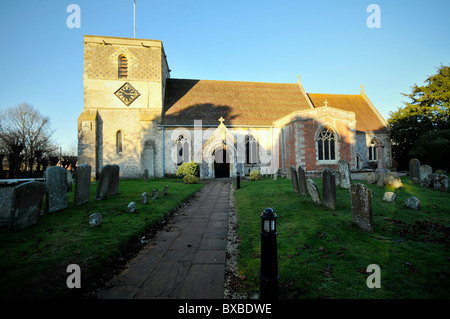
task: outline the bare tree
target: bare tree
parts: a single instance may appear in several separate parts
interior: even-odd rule
[[[54,147],[51,138],[54,131],[51,127],[50,118],[43,115],[31,105],[27,103],[23,103],[7,109],[1,115],[0,146],[4,153],[8,158],[10,169],[10,177],[17,174],[18,170],[23,166],[24,170],[31,172],[35,163],[40,164],[43,154],[51,152]]]

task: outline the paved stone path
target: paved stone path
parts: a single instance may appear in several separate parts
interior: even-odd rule
[[[230,180],[216,180],[206,184],[190,203],[179,211],[167,226],[156,234],[144,248],[142,252],[128,263],[128,268],[110,281],[111,287],[98,292],[97,297],[101,299],[155,299],[159,298],[168,299],[223,299],[224,287],[229,210],[230,190]]]

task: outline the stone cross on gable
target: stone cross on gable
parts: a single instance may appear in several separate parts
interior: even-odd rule
[[[226,120],[222,118],[224,117],[220,117],[219,122],[220,120],[221,124],[224,124],[222,123]]]
[[[325,98],[324,105],[326,108],[328,106],[328,102]]]

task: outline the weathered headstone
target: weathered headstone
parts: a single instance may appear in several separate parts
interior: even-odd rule
[[[297,174],[296,170],[294,166],[291,166],[290,171],[291,179],[294,191],[297,193],[299,192],[299,187]]]
[[[433,179],[433,188],[439,190],[446,191],[448,190],[448,186],[449,180],[447,175],[440,174],[436,174]]]
[[[299,183],[300,191],[303,196],[307,196],[306,180],[306,176],[304,168],[300,165],[298,169],[298,179]]]
[[[351,185],[351,180],[349,163],[345,160],[342,159],[338,161],[338,166],[340,177],[340,187],[344,189],[350,189]]]
[[[169,185],[166,185],[164,188],[162,193],[161,196],[165,196],[166,195],[168,191]]]
[[[111,178],[109,182],[108,189],[108,196],[115,195],[117,195],[119,190],[120,169],[121,168],[117,165],[112,165],[112,173]]]
[[[43,197],[46,192],[46,186],[44,183],[36,182],[28,182],[14,187],[14,188],[11,212],[9,222],[9,231],[16,231],[28,227],[37,223],[40,215],[43,201]]]
[[[91,172],[91,166],[87,164],[82,164],[77,166],[76,171],[75,191],[74,196],[74,205],[81,205],[85,203],[89,202],[90,196]]]
[[[420,176],[420,163],[418,159],[414,158],[410,160],[409,165],[409,169],[410,181],[411,179],[411,182],[414,177],[418,179],[420,182],[421,177]]]
[[[133,202],[130,202],[127,208],[127,212],[130,213],[134,213],[136,209],[136,204],[133,200]]]
[[[372,201],[372,191],[365,185],[360,183],[356,183],[351,185],[350,189],[351,199],[351,203],[352,219],[354,224],[360,228],[368,232],[373,233]]]
[[[63,209],[67,207],[67,176],[66,169],[62,167],[57,166],[53,166],[46,169],[44,173],[46,187],[47,197],[47,212],[54,212]]]
[[[145,169],[144,172],[144,178],[146,182],[149,182],[149,174],[148,169]]]
[[[97,186],[96,196],[95,200],[101,200],[109,196],[118,194],[120,169],[118,165],[108,165],[103,166]]]
[[[333,210],[337,209],[336,208],[336,185],[335,187],[336,180],[335,173],[329,168],[327,168],[323,170],[322,175],[322,181],[323,199],[322,203],[327,207]]]
[[[432,175],[432,167],[428,165],[421,165],[419,169],[420,175],[420,183],[422,183],[424,179],[428,178],[431,173]]]
[[[158,191],[157,189],[153,189],[152,194],[152,200],[156,200],[158,197]]]
[[[145,192],[141,195],[142,199],[142,202],[143,204],[147,204],[148,202],[148,194],[149,193]]]
[[[405,207],[410,209],[419,210],[420,208],[420,201],[417,197],[411,196],[405,200]]]
[[[393,192],[385,192],[383,199],[383,201],[390,202],[395,202],[396,198],[396,194]]]
[[[320,204],[321,203],[320,194],[317,186],[313,180],[308,178],[306,184],[309,195],[311,196],[313,201],[318,204]]]
[[[98,213],[94,213],[89,216],[89,223],[91,227],[97,227],[101,225],[102,223],[102,214]]]

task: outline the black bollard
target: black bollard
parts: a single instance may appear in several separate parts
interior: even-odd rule
[[[271,208],[266,208],[261,215],[262,224],[261,231],[261,252],[260,295],[260,299],[270,299],[272,300],[279,299],[278,292],[278,282],[279,280],[277,254],[277,241],[276,220],[277,216]]]
[[[241,173],[237,172],[237,189],[240,189],[240,174]]]

